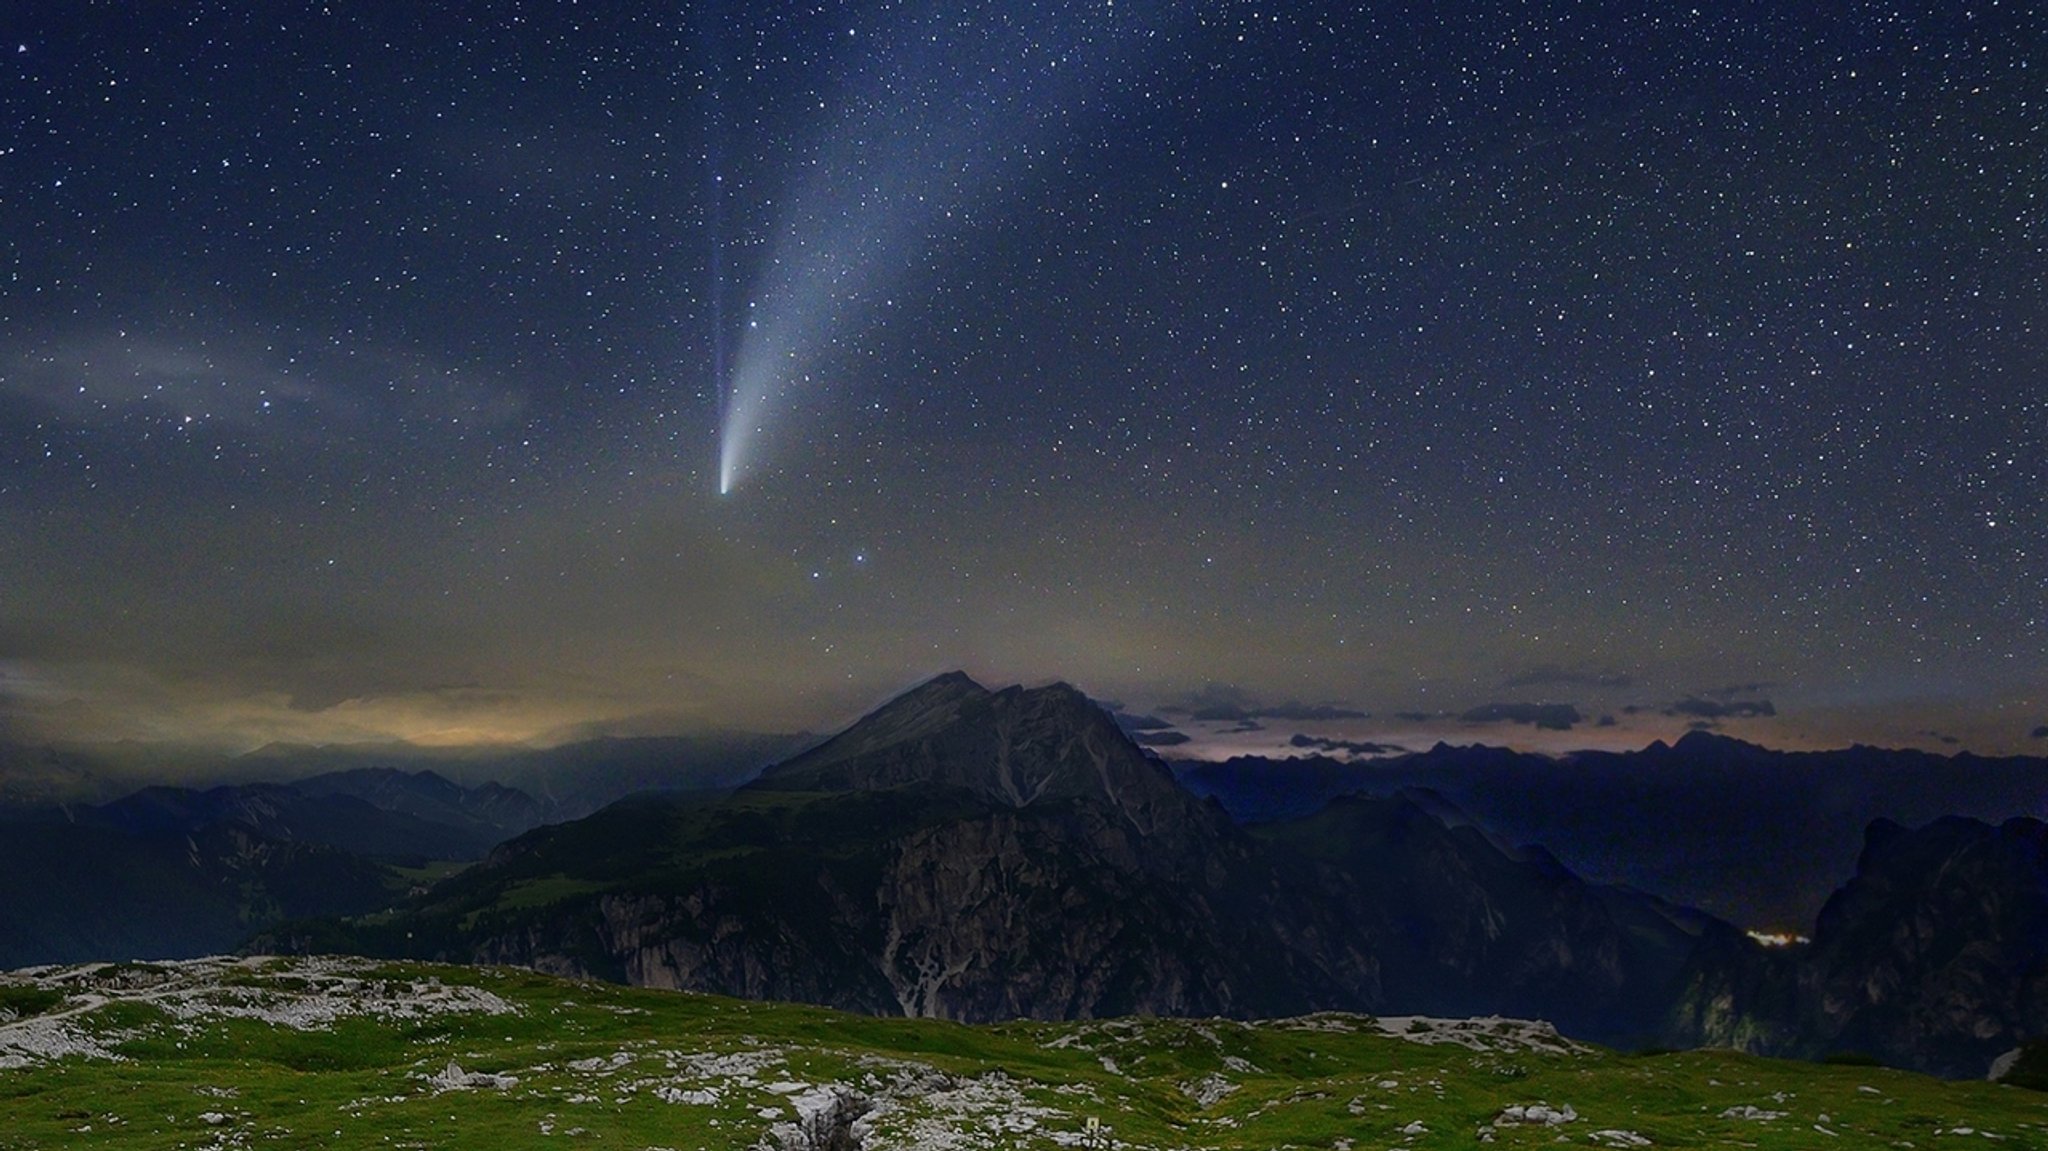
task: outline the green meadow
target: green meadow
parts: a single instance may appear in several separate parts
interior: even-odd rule
[[[2048,1096],[2008,1085],[1941,1080],[1870,1066],[1773,1061],[1718,1051],[1626,1055],[1569,1042],[1538,1023],[1322,1016],[1262,1022],[1144,1019],[973,1027],[567,980],[520,970],[332,959],[257,959],[36,969],[0,977],[0,1151],[21,1149],[516,1148],[862,1148],[1210,1148],[1727,1147],[2048,1147]]]

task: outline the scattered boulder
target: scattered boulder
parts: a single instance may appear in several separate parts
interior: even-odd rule
[[[1576,1121],[1579,1115],[1570,1104],[1554,1107],[1544,1102],[1512,1105],[1504,1109],[1494,1121],[1494,1126],[1532,1125],[1555,1126]]]
[[[510,1075],[475,1072],[466,1072],[457,1061],[451,1059],[445,1069],[427,1080],[436,1091],[467,1090],[486,1088],[505,1090],[517,1085],[517,1078]]]

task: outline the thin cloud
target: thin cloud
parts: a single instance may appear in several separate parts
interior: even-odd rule
[[[1541,704],[1496,702],[1479,706],[1461,713],[1459,718],[1466,723],[1495,723],[1506,722],[1533,726],[1542,730],[1569,731],[1585,717],[1572,704]]]
[[[1352,756],[1370,756],[1405,753],[1408,749],[1399,745],[1366,741],[1354,741],[1312,736],[1298,732],[1289,739],[1289,746],[1300,749],[1345,753]]]
[[[1173,730],[1145,731],[1131,733],[1132,740],[1142,746],[1159,748],[1177,746],[1190,742],[1192,738],[1184,733]]]
[[[1777,711],[1770,699],[1705,698],[1713,692],[1700,696],[1690,696],[1671,705],[1664,711],[1667,716],[1688,716],[1700,719],[1715,720],[1726,718],[1776,717]]]

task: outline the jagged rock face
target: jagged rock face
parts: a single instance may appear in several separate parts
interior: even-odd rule
[[[1810,1045],[1803,1045],[1798,1030],[1797,956],[1784,950],[1762,948],[1740,932],[1723,924],[1705,934],[1681,975],[1665,1029],[1665,1042],[1671,1045],[1724,1047],[1749,1052],[1809,1056],[1816,1052]]]
[[[2048,1030],[2048,824],[2019,818],[1995,828],[1973,820],[1943,819],[1913,833],[1883,821],[1871,827],[1857,876],[1824,907],[1800,978],[1813,1029],[1834,1035],[1833,1046],[1893,1058],[1908,1052],[1944,1073],[1982,1074],[1996,1055]]]
[[[876,891],[885,933],[880,962],[904,1014],[970,1020],[1028,1017],[1055,1019],[1131,1014],[1243,1014],[1249,1005],[1304,1006],[1285,986],[1261,986],[1216,911],[1225,894],[1201,883],[1165,880],[1145,864],[1146,839],[1093,805],[1074,805],[1048,812],[1001,811],[920,831],[904,841]],[[1254,932],[1269,950],[1278,944],[1264,932]]]
[[[1731,1045],[1767,1054],[1807,1056],[1854,1051],[1902,1066],[1953,1076],[1983,1076],[1997,1056],[2048,1030],[2048,824],[2019,818],[1997,826],[1951,817],[1911,832],[1885,819],[1871,824],[1856,876],[1829,901],[1819,918],[1811,945],[1788,955],[1730,943],[1719,954],[1699,956],[1674,1023],[1678,1040]]]
[[[1326,980],[1304,979],[1289,967],[1295,950],[1276,930],[1272,901],[1286,893],[1250,887],[1227,865],[1220,884],[1159,872],[1146,850],[1148,840],[1102,804],[1040,802],[1029,809],[989,808],[964,812],[948,804],[891,815],[856,804],[840,805],[848,826],[888,824],[879,834],[835,834],[818,821],[790,820],[741,862],[692,868],[679,892],[615,893],[484,924],[431,954],[477,961],[520,963],[560,973],[618,978],[636,984],[827,1004],[869,1012],[984,1021],[1023,1017],[1056,1019],[1135,1014],[1268,1015],[1359,1002]]]

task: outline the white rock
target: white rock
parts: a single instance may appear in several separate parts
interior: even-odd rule
[[[1496,1125],[1517,1125],[1524,1124],[1554,1126],[1576,1121],[1578,1116],[1574,1108],[1568,1104],[1561,1107],[1555,1107],[1543,1102],[1513,1105],[1504,1109],[1495,1120]]]
[[[1239,1089],[1238,1085],[1219,1074],[1212,1073],[1200,1081],[1180,1084],[1180,1090],[1203,1108],[1211,1107]]]

